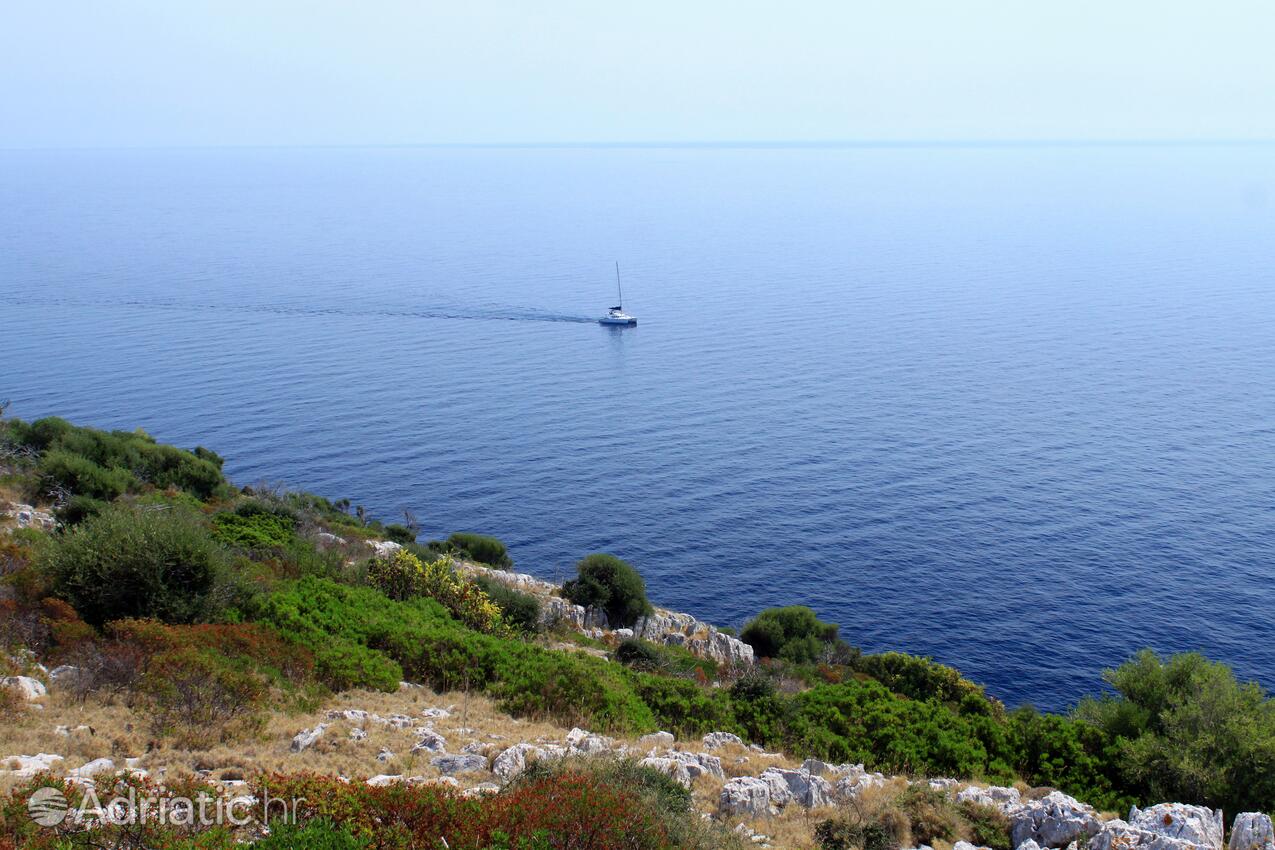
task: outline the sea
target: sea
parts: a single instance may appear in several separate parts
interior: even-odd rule
[[[0,151],[0,395],[22,419],[53,415],[106,429],[143,429],[163,441],[218,450],[236,484],[285,486],[350,500],[388,523],[413,514],[428,537],[478,530],[505,540],[520,572],[562,580],[585,553],[610,551],[636,565],[656,603],[736,628],[766,606],[808,605],[864,651],[903,650],[953,665],[1006,702],[1062,711],[1103,688],[1102,673],[1145,646],[1164,653],[1198,649],[1275,688],[1275,145],[1086,144],[439,147]],[[595,320],[617,302],[616,263],[635,328],[603,328]]]

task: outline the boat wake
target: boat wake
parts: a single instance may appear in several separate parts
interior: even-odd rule
[[[596,319],[529,308],[509,307],[400,307],[369,307],[357,305],[232,304],[140,299],[98,300],[18,297],[8,299],[7,303],[15,305],[34,305],[50,307],[112,308],[201,312],[274,314],[279,315],[352,317],[382,317],[386,318],[579,323],[593,324]]]

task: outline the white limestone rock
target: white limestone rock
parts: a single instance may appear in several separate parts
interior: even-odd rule
[[[303,730],[296,735],[292,740],[291,745],[291,751],[297,753],[302,752],[312,746],[320,740],[327,728],[327,724],[319,724],[311,729]]]
[[[40,680],[27,676],[9,676],[0,678],[0,687],[6,687],[16,692],[24,701],[31,701],[45,697],[48,693],[46,686]]]
[[[996,809],[1007,815],[1021,807],[1021,795],[1017,788],[1001,786],[990,786],[985,788],[970,786],[957,793],[956,798],[958,802],[971,802]]]
[[[5,775],[17,778],[28,778],[44,772],[52,770],[55,763],[64,761],[64,757],[57,754],[40,753],[34,756],[18,755],[0,759],[0,775]]]
[[[645,735],[639,738],[637,742],[638,747],[649,750],[649,749],[661,747],[671,747],[675,744],[675,739],[674,735],[666,731],[659,731],[657,732]]]
[[[67,772],[68,777],[74,780],[92,780],[97,776],[106,773],[112,773],[117,769],[114,761],[108,758],[98,758]]]
[[[1221,810],[1214,811],[1204,807],[1179,803],[1162,803],[1140,811],[1136,806],[1131,809],[1128,821],[1132,827],[1212,850],[1222,850],[1224,826]]]
[[[358,742],[365,741],[368,737],[367,732],[361,728],[354,728],[350,730],[349,736],[351,740]]]
[[[705,747],[709,749],[717,749],[731,744],[743,747],[743,742],[741,738],[735,734],[723,732],[711,732],[703,737],[702,742]]]
[[[719,796],[718,809],[719,813],[725,816],[737,816],[758,817],[772,814],[776,811],[771,799],[771,783],[756,777],[744,776],[733,778],[724,784]]]
[[[449,710],[442,708],[432,707],[424,709],[421,713],[423,717],[434,719],[443,719],[451,717],[451,713]]]
[[[830,805],[833,800],[834,788],[828,781],[805,770],[794,770],[772,767],[762,773],[760,778],[772,784],[771,801],[785,795],[777,795],[773,789],[774,777],[783,782],[787,791],[785,802],[793,801],[805,808],[816,808]]]
[[[838,799],[848,801],[856,800],[862,793],[870,788],[882,786],[887,782],[886,777],[880,773],[868,773],[862,764],[842,766],[839,777],[835,784],[833,794]]]
[[[594,755],[611,751],[615,746],[615,742],[612,738],[592,733],[577,727],[572,729],[566,737],[568,748],[573,752],[589,755]]]
[[[543,752],[540,748],[530,744],[520,743],[509,747],[496,756],[492,763],[492,772],[503,780],[508,781],[520,774],[526,769],[529,758],[533,761],[542,756]]]
[[[411,753],[427,752],[440,753],[445,752],[446,748],[446,741],[443,736],[432,730],[425,730],[419,740],[411,749]]]
[[[391,556],[403,548],[402,544],[392,541],[376,541],[370,540],[366,543],[374,550],[376,558],[386,558]]]
[[[1229,850],[1275,850],[1275,834],[1270,817],[1264,813],[1246,812],[1237,815],[1233,823],[1229,846]]]
[[[437,756],[431,759],[431,764],[437,768],[440,772],[446,775],[484,771],[488,771],[488,761],[484,756],[471,754]]]
[[[1042,798],[1025,802],[1011,815],[1012,829],[1010,834],[1015,848],[1030,839],[1047,848],[1060,848],[1077,839],[1096,835],[1101,827],[1095,811],[1090,807],[1061,792],[1055,791]]]

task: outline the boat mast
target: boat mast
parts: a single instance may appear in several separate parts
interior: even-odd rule
[[[620,280],[620,273],[618,263],[616,260],[617,291],[620,309],[622,312],[622,292]]]

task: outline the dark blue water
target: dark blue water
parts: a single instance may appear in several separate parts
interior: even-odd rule
[[[560,578],[584,552],[610,550],[638,564],[658,602],[734,625],[766,605],[808,603],[866,649],[900,648],[954,664],[1007,700],[1060,708],[1098,687],[1100,671],[1138,648],[1202,649],[1275,686],[1275,148],[1093,148],[358,150],[0,153],[0,392],[25,419],[52,413],[103,427],[144,427],[162,440],[220,450],[236,482],[277,481],[358,502],[388,521],[411,509],[431,535],[472,528],[505,538],[521,570]],[[635,330],[604,329],[588,321],[613,303],[613,260],[626,272],[625,306],[642,320]]]

